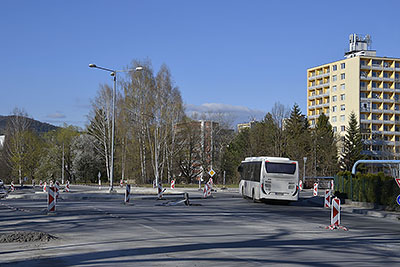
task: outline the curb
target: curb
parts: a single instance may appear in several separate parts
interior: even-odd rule
[[[348,204],[343,204],[341,207],[342,212],[351,213],[363,215],[371,217],[387,219],[391,220],[400,221],[400,213],[377,210],[369,208],[361,208],[353,206],[351,206]],[[312,197],[308,199],[303,200],[307,203],[312,203],[313,205],[314,206],[323,207],[323,197]]]

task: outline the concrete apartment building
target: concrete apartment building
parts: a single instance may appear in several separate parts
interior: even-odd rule
[[[333,128],[343,139],[349,119],[349,115],[352,111],[356,114],[362,133],[364,145],[363,153],[374,159],[395,158],[400,155],[400,58],[393,58],[376,56],[376,51],[370,49],[371,40],[369,35],[363,35],[351,34],[349,40],[350,46],[343,59],[308,69],[307,74],[307,114],[311,127],[315,126],[318,116],[323,113],[328,116]]]

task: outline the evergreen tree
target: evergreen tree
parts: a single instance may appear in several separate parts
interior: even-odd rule
[[[313,132],[314,142],[314,160],[313,164],[317,164],[313,167],[316,171],[316,176],[331,176],[338,171],[337,141],[331,125],[327,116],[321,114],[318,118],[315,128]]]
[[[362,154],[363,147],[362,138],[360,130],[355,113],[353,111],[349,117],[349,124],[346,130],[346,134],[345,136],[343,148],[343,152],[341,156],[341,166],[342,170],[351,171],[352,167],[356,161],[365,158]]]
[[[298,105],[294,104],[289,117],[286,121],[284,129],[287,140],[286,151],[285,155],[291,159],[299,162],[300,173],[303,173],[304,164],[300,164],[303,160],[304,156],[309,158],[311,137],[308,127],[307,118],[302,114]]]

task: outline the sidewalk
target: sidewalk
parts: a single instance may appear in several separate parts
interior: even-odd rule
[[[345,204],[341,204],[341,211],[350,213],[361,214],[367,216],[387,219],[391,220],[400,221],[400,212],[396,212],[386,211],[381,208],[375,208],[373,204],[364,202],[358,202],[352,201],[348,199],[345,199]],[[324,197],[317,196],[319,197],[313,197],[303,200],[309,203],[311,203],[315,206],[323,207]]]

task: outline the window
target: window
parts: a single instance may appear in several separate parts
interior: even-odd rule
[[[400,110],[399,105],[395,105],[395,110],[398,111]]]
[[[390,131],[390,126],[386,125],[384,125],[383,129],[384,127],[384,131]]]
[[[383,116],[384,120],[389,120],[389,115],[386,114]]]
[[[345,94],[342,94],[341,93],[340,98],[342,101],[345,100]]]
[[[337,65],[333,65],[332,68],[333,71],[336,71],[337,69]]]
[[[383,107],[384,110],[389,110],[389,105],[388,104],[384,104]]]
[[[311,120],[311,125],[315,125],[315,120]]]
[[[372,125],[372,129],[373,131],[377,131],[379,129],[377,125]]]
[[[360,83],[360,87],[362,88],[366,88],[367,86],[366,82],[362,81]]]
[[[372,73],[372,77],[378,77],[378,76],[377,72],[373,71]]]
[[[336,102],[337,100],[337,96],[335,95],[336,96],[332,96],[332,102]]]
[[[336,112],[337,110],[337,106],[332,106],[332,112]]]
[[[366,119],[366,114],[360,114],[360,119]]]
[[[379,60],[372,60],[372,65],[380,66],[381,65],[381,61]]]
[[[389,78],[390,76],[388,72],[384,72],[383,75],[384,78]]]
[[[395,141],[400,141],[400,137],[398,136],[396,136],[395,139]]]
[[[333,75],[332,77],[332,81],[336,81],[337,79],[337,75]]]
[[[389,99],[390,98],[388,94],[383,94],[383,99]]]
[[[341,90],[345,90],[345,84],[341,84]]]
[[[378,104],[376,103],[372,103],[372,109],[378,109]]]
[[[337,89],[337,86],[335,85],[336,86],[332,86],[332,90],[334,93]]]
[[[341,80],[344,80],[345,78],[345,73],[342,73],[341,76]]]
[[[399,121],[400,120],[400,116],[396,115],[395,117],[395,121]]]
[[[340,119],[343,123],[345,120],[345,115],[341,115],[340,118]]]
[[[400,68],[400,62],[396,62],[395,64],[395,68]]]
[[[378,86],[376,82],[372,82],[372,88],[378,88]]]
[[[345,69],[345,63],[341,63],[341,69]]]
[[[333,128],[333,132],[337,132],[337,127],[335,125]]]
[[[336,122],[337,121],[337,117],[335,116],[332,117],[332,122]]]
[[[345,105],[344,104],[340,106],[341,110],[341,111],[345,111]]]
[[[288,163],[280,163],[266,162],[265,166],[266,168],[267,173],[275,173],[290,174],[294,174],[296,170],[296,164]]]
[[[360,95],[361,98],[367,98],[367,93],[365,92],[361,92]]]
[[[400,89],[400,83],[395,83],[395,89]]]
[[[372,114],[372,120],[379,120],[379,116],[376,114]]]
[[[367,63],[365,60],[361,60],[360,64],[363,66],[368,64]]]
[[[345,126],[343,124],[341,127],[341,131],[344,132],[345,130]]]
[[[383,83],[383,88],[389,88],[389,84],[387,83]]]

